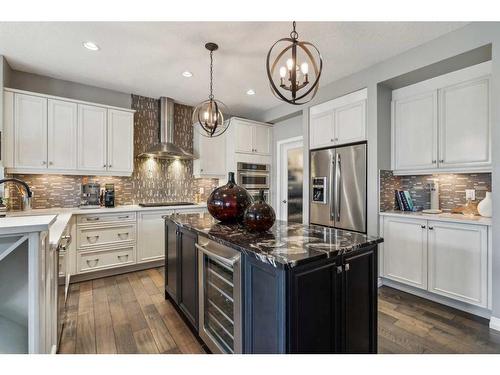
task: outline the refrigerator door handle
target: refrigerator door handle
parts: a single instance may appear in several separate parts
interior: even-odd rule
[[[336,207],[335,202],[336,201],[335,194],[336,169],[336,165],[335,154],[334,155],[330,160],[331,168],[329,182],[329,196],[330,204],[329,202],[330,208],[330,216],[331,220],[335,221],[336,214],[335,207]]]
[[[335,219],[336,221],[340,221],[341,209],[341,203],[340,205],[341,197],[341,178],[342,174],[341,169],[341,158],[340,154],[336,153],[336,160],[335,181]]]

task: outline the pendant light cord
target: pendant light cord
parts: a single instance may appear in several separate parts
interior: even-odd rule
[[[211,101],[214,97],[213,92],[213,51],[210,51],[210,93],[209,98]]]

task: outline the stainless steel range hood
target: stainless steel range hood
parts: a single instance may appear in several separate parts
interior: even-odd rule
[[[165,97],[160,97],[160,142],[146,150],[146,152],[140,154],[139,157],[151,157],[159,159],[185,159],[190,160],[195,159],[193,155],[182,148],[174,144],[173,137],[174,139],[174,103],[173,99]]]

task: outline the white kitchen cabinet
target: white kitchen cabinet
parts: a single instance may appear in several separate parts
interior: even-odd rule
[[[491,172],[491,144],[490,87],[491,61],[450,73],[393,91],[392,96],[392,168],[396,175],[413,174],[429,174],[439,172],[461,173],[470,172]]]
[[[384,242],[383,247],[383,276],[390,279],[422,289],[427,289],[427,235],[426,226],[427,224],[425,220],[390,217],[385,217],[383,231]]]
[[[362,141],[366,140],[366,109],[367,89],[362,89],[318,105],[314,106],[310,108],[309,130],[309,143],[310,149],[315,149]]]
[[[162,216],[172,214],[172,210],[167,211],[160,211],[140,212],[138,218],[138,233],[139,235],[138,240],[137,263],[163,259],[165,254],[165,236],[164,232],[165,222]]]
[[[310,121],[310,148],[313,149],[331,146],[334,144],[334,118],[335,114],[333,110],[329,110],[324,112],[312,115],[311,114]]]
[[[471,225],[433,221],[428,221],[429,291],[467,303],[483,307],[487,307],[487,265],[488,261],[487,238],[487,230],[485,226]]]
[[[358,102],[335,109],[335,129],[334,133],[335,137],[334,139],[337,144],[343,144],[361,141],[366,139],[365,131],[366,127],[366,99]]]
[[[42,97],[22,94],[15,94],[14,101],[14,167],[22,169],[34,169],[47,168],[47,99]]]
[[[240,153],[262,155],[266,156],[271,154],[271,131],[270,126],[249,121],[237,118],[232,118],[229,126],[234,127],[235,143],[235,152]]]
[[[195,128],[193,136],[193,151],[197,158],[193,162],[193,173],[195,178],[201,178],[205,177],[207,178],[226,177],[226,138],[225,134],[218,137],[211,138],[200,135],[198,131]]]
[[[393,101],[393,139],[394,169],[399,170],[431,170],[437,168],[437,146],[438,126],[437,91],[434,90],[426,93],[399,100]]]
[[[108,109],[107,113],[108,117],[107,126],[107,170],[111,172],[132,173],[133,169],[134,140],[133,138],[134,130],[133,113],[112,109]]]
[[[82,171],[107,171],[107,129],[106,122],[107,112],[106,108],[96,106],[84,105],[79,104],[78,107],[78,169]]]
[[[491,164],[490,134],[490,101],[489,78],[481,78],[443,88],[440,92],[440,107],[439,162],[440,168],[473,167],[487,166]]]
[[[50,99],[48,101],[48,134],[47,138],[48,142],[48,169],[56,169],[60,171],[67,170],[75,170],[77,167],[77,125],[78,117],[77,104],[72,102]]]

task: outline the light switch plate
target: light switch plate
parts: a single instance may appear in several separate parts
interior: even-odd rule
[[[199,189],[199,194],[204,194],[204,189],[205,188],[201,187]]]
[[[475,189],[465,189],[465,197],[467,201],[467,199],[474,200],[475,200]]]

